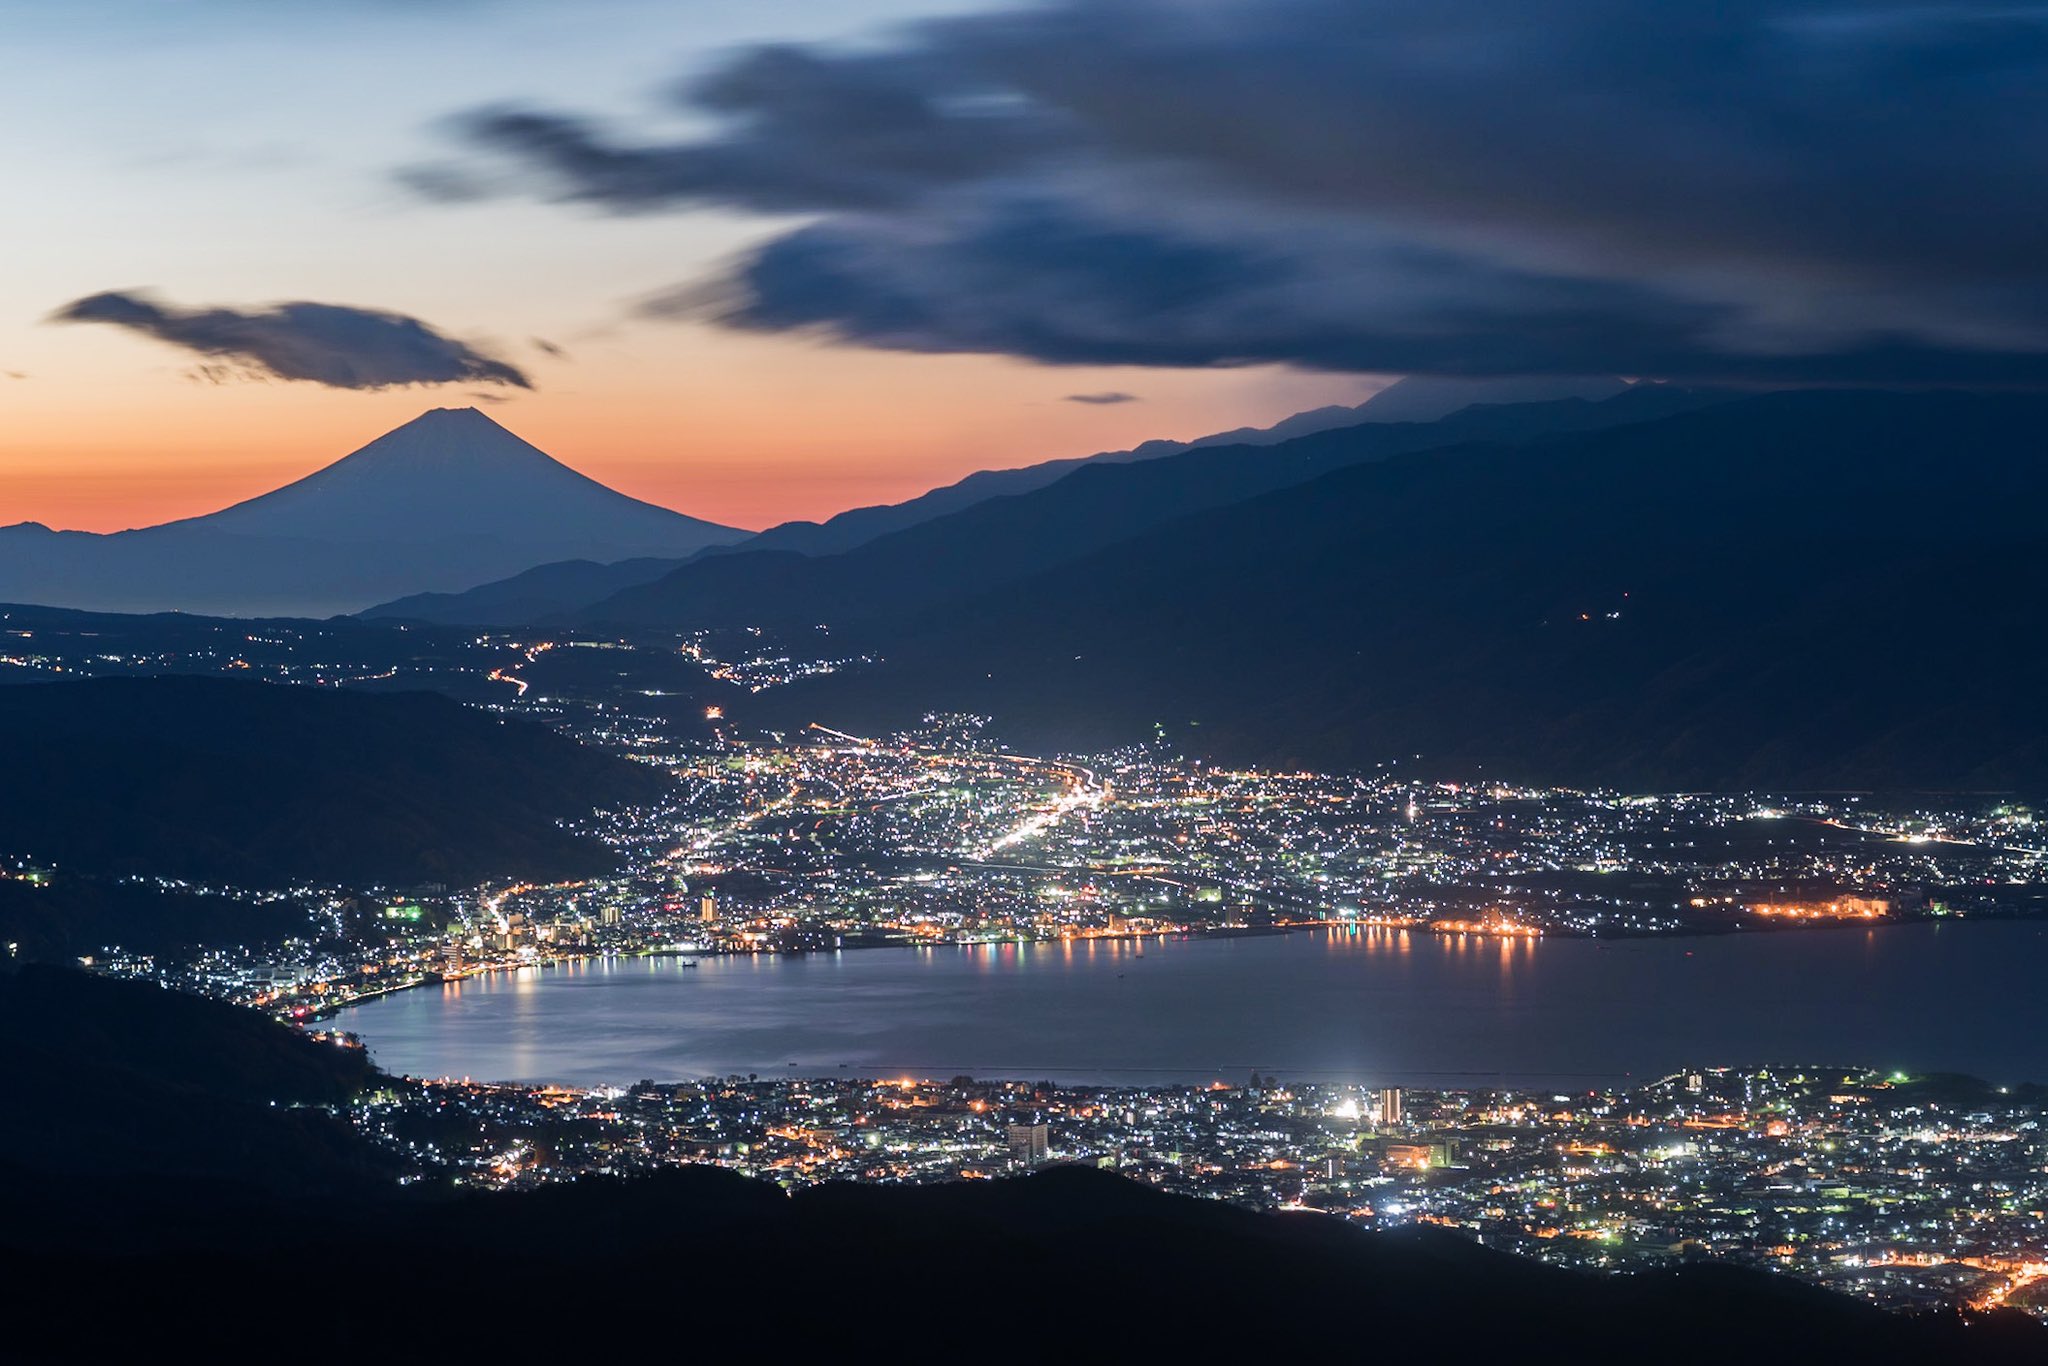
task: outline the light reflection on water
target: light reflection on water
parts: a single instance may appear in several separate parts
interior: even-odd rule
[[[955,1075],[1160,1082],[1241,1079],[1254,1069],[1288,1078],[1410,1083],[1578,1085],[1656,1076],[1686,1065],[1810,1062],[1975,1072],[2001,1082],[2048,1078],[2048,925],[1983,923],[1792,931],[1706,938],[1600,941],[1439,935],[1381,927],[1235,939],[1066,942],[703,958],[694,969],[671,959],[589,961],[490,976],[384,998],[346,1013],[337,1023],[362,1034],[383,1066],[416,1075],[592,1084],[740,1072],[764,1075]]]

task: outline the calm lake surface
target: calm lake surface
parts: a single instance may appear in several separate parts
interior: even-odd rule
[[[382,1067],[416,1076],[589,1085],[727,1074],[972,1076],[1140,1083],[1241,1080],[1254,1070],[1288,1079],[1424,1085],[1583,1085],[1651,1078],[1687,1065],[1804,1062],[1970,1072],[2001,1083],[2048,1078],[2048,923],[1946,924],[1638,940],[1494,940],[1361,930],[1252,938],[864,950],[796,957],[706,957],[693,969],[663,958],[538,968],[401,993],[344,1012],[335,1023],[362,1035]]]

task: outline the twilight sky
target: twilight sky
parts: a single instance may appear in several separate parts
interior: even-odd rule
[[[542,447],[628,493],[746,527],[906,496],[969,471],[1272,420],[1302,407],[1366,397],[1361,379],[1268,366],[1229,372],[1054,367],[985,356],[907,356],[801,338],[735,334],[708,322],[635,317],[641,299],[707,274],[774,224],[709,205],[633,217],[517,196],[453,207],[408,190],[398,173],[465,152],[446,125],[475,108],[540,100],[677,134],[693,124],[663,111],[664,90],[755,42],[865,37],[897,20],[941,11],[935,0],[575,0],[94,0],[89,6],[0,0],[0,119],[10,131],[0,158],[15,189],[0,212],[12,268],[0,276],[0,518],[102,530],[200,513],[310,471],[430,406],[473,404],[475,391],[511,401],[480,405]],[[406,313],[453,337],[479,341],[530,376],[532,391],[462,383],[366,391],[195,373],[207,359],[116,327],[50,325],[48,316],[84,296],[141,289],[175,306],[251,309],[297,299]],[[1066,403],[1066,394],[1137,393],[1141,403]]]
[[[2048,5],[1957,0],[1553,0],[1057,0],[1053,3],[826,0],[0,0],[0,95],[11,268],[0,282],[0,518],[106,530],[205,511],[311,470],[427,407],[478,402],[541,446],[616,487],[700,515],[751,527],[907,495],[970,470],[1190,435],[1365,396],[1392,374],[1620,373],[1744,383],[2048,384]]]

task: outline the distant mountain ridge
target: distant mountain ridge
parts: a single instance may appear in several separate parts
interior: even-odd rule
[[[376,605],[355,615],[367,621],[405,621],[486,626],[519,626],[555,618],[668,574],[687,561],[661,557],[644,557],[609,563],[583,559],[550,562],[460,593],[419,593]]]
[[[1085,466],[1138,463],[1214,446],[1269,446],[1329,430],[1370,422],[1434,422],[1475,404],[1522,404],[1577,399],[1599,401],[1616,396],[1629,386],[1617,379],[1440,380],[1426,376],[1401,378],[1357,405],[1332,405],[1299,412],[1267,427],[1240,427],[1188,440],[1154,439],[1122,451],[1046,461],[1011,469],[980,471],[902,503],[849,509],[821,523],[789,522],[768,529],[746,544],[750,550],[792,550],[807,555],[833,554],[851,549],[890,533],[993,498],[1027,493],[1048,485]]]
[[[1335,469],[1486,439],[1512,445],[1559,433],[1616,426],[1723,401],[1728,394],[1642,385],[1598,402],[1570,399],[1514,405],[1472,405],[1434,423],[1355,423],[1266,446],[1209,446],[1138,464],[1089,464],[1038,490],[987,500],[874,540],[842,554],[816,557],[750,548],[693,561],[652,582],[634,586],[563,616],[566,623],[593,627],[676,629],[707,626],[851,624],[912,614],[1040,573],[1197,512],[1228,507],[1273,490],[1303,483]]]
[[[1533,430],[1576,423],[1626,420],[1629,385],[1610,379],[1480,382],[1407,379],[1354,406],[1333,406],[1302,412],[1266,428],[1240,428],[1188,441],[1154,441],[1123,451],[1046,462],[1018,469],[982,471],[899,504],[854,509],[821,523],[784,523],[738,544],[713,548],[683,561],[644,560],[607,565],[579,561],[549,565],[461,594],[422,594],[372,607],[361,616],[461,624],[516,625],[562,620],[651,625],[639,590],[667,578],[722,587],[750,582],[786,585],[783,596],[800,593],[808,571],[789,558],[823,558],[856,553],[899,535],[923,536],[931,526],[1002,501],[1033,497],[1075,478],[1116,467],[1173,465],[1153,476],[1132,476],[1132,487],[1166,488],[1194,471],[1178,462],[1197,452],[1228,450],[1224,463],[1244,463],[1249,492],[1300,476],[1284,460],[1263,473],[1240,459],[1254,449],[1281,448],[1326,433],[1372,425],[1413,429],[1361,435],[1362,459],[1381,449],[1413,449],[1417,442],[1448,444],[1480,432],[1497,435],[1521,423]],[[1134,525],[1179,507],[1188,494],[1203,498],[1201,473],[1186,490],[1165,493],[1153,509],[1133,508]],[[1644,387],[1632,400],[1646,412],[1710,397]],[[1026,572],[1045,548],[1076,552],[1090,545],[1070,523],[1065,536],[1028,551],[1016,570]],[[742,587],[730,606],[734,611],[757,611],[758,591]],[[817,599],[818,607],[837,607],[841,589]],[[742,558],[746,569],[713,563],[731,557]],[[1508,404],[1483,404],[1488,395],[1515,400]],[[1217,485],[1214,496],[1230,497],[1235,488]],[[1458,425],[1434,432],[1422,429],[1455,420]],[[1389,413],[1417,414],[1396,421]]]
[[[817,556],[844,553],[881,537],[995,498],[1032,492],[1090,465],[1133,463],[1167,457],[1206,446],[1231,444],[1264,445],[1372,418],[1360,416],[1404,381],[1354,407],[1332,406],[1295,414],[1268,428],[1240,428],[1187,441],[1151,440],[1126,450],[1050,460],[1023,467],[979,471],[900,503],[864,506],[841,512],[823,522],[783,522],[743,541],[707,547],[691,556],[667,559],[644,558],[608,563],[581,559],[542,564],[511,577],[459,593],[422,593],[376,605],[358,614],[368,618],[414,619],[449,624],[518,625],[574,611],[657,579],[692,561],[742,548]]]
[[[56,532],[33,522],[0,529],[0,599],[111,611],[177,610],[225,615],[324,615],[353,611],[402,591],[462,590],[553,559],[682,556],[750,534],[629,498],[553,459],[474,408],[434,409],[292,484],[204,516],[118,533]]]
[[[885,663],[754,698],[747,716],[768,725],[815,719],[854,729],[887,727],[934,709],[990,715],[1004,739],[1041,749],[1099,749],[1153,734],[1217,759],[1340,770],[1393,762],[1420,775],[1607,786],[1633,791],[1854,789],[2048,792],[2048,739],[2035,700],[2048,693],[2048,603],[2037,587],[2048,549],[2048,396],[1791,391],[1737,399],[1645,421],[1510,445],[1490,441],[1334,469],[1314,479],[1176,519],[1000,587],[868,622],[859,639]]]

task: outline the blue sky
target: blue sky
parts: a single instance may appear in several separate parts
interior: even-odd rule
[[[1365,396],[1395,375],[1621,374],[1695,384],[2040,387],[2048,382],[2048,4],[2009,0],[1551,0],[1008,0],[1004,3],[542,3],[538,0],[107,0],[86,5],[0,3],[0,116],[8,119],[6,235],[18,265],[0,283],[0,515],[98,527],[207,508],[323,462],[433,403],[482,403],[546,448],[641,496],[747,526],[900,497],[971,470],[1199,433]]]
[[[566,0],[97,0],[81,4],[0,2],[0,118],[12,132],[0,157],[16,190],[1,213],[17,268],[0,277],[0,368],[29,378],[0,384],[0,518],[104,529],[206,510],[327,462],[427,406],[473,402],[464,390],[404,389],[362,394],[251,380],[195,383],[189,356],[113,329],[51,326],[44,320],[65,302],[111,289],[151,289],[173,304],[250,306],[300,299],[396,310],[517,357],[538,387],[491,411],[504,422],[610,482],[696,513],[753,524],[902,496],[969,471],[1275,418],[1331,398],[1362,399],[1371,384],[1265,366],[1250,373],[1131,377],[1116,366],[1069,373],[993,358],[918,359],[630,317],[635,300],[703,273],[772,229],[774,221],[716,206],[628,218],[519,196],[458,207],[422,202],[394,174],[450,155],[449,119],[476,108],[531,101],[631,120],[650,134],[690,136],[704,121],[660,101],[678,80],[753,42],[789,40],[858,46],[904,21],[947,12],[937,0],[837,2]],[[1064,394],[1138,389],[1148,402],[1111,408],[1062,403]],[[559,362],[525,345],[534,336],[558,343],[573,359]]]

